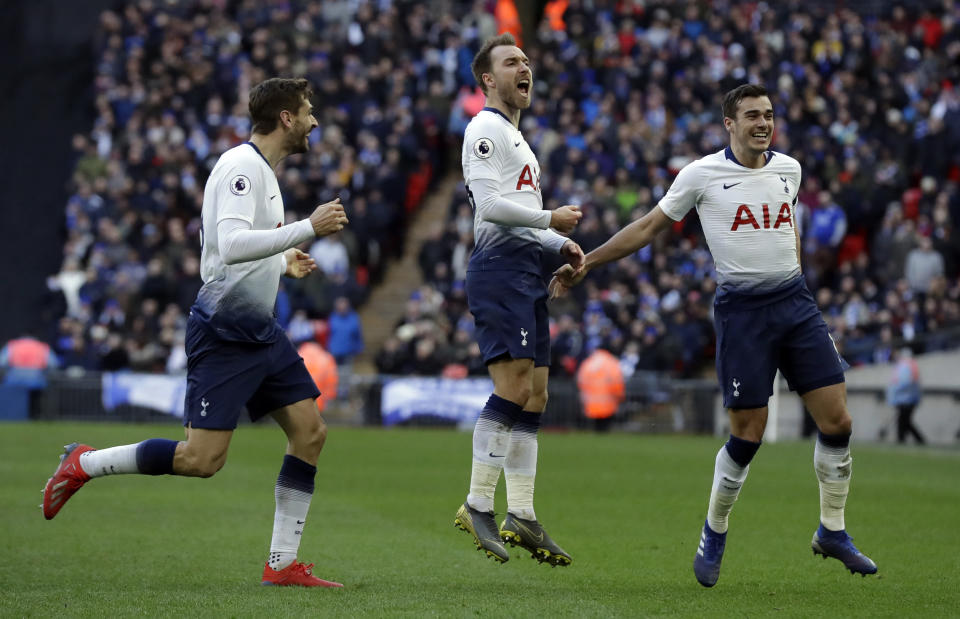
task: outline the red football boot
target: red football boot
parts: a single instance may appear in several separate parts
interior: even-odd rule
[[[269,586],[294,586],[317,587],[344,587],[341,583],[323,580],[316,577],[312,574],[312,568],[314,564],[306,564],[295,561],[282,570],[275,570],[265,563],[261,585]]]
[[[69,498],[87,482],[92,478],[84,472],[79,463],[79,458],[82,453],[95,450],[93,448],[85,444],[73,443],[66,446],[64,454],[60,456],[61,462],[54,474],[48,481],[43,492],[43,502],[42,506],[44,517],[49,520],[54,518]]]

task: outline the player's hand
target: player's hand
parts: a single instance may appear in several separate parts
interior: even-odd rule
[[[335,233],[341,230],[348,222],[343,206],[340,202],[339,197],[332,201],[318,206],[316,208],[309,218],[316,236],[321,237]]]
[[[574,270],[579,271],[585,262],[585,256],[580,246],[575,242],[571,240],[567,240],[561,248],[561,255],[566,259],[568,264],[574,268]]]
[[[549,299],[555,299],[564,297],[570,289],[562,284],[557,276],[554,276],[551,280],[548,285]]]
[[[550,227],[563,234],[570,234],[582,218],[582,213],[577,205],[565,205],[551,211]]]
[[[557,269],[548,286],[548,290],[550,294],[550,298],[559,298],[565,296],[569,289],[578,284],[583,280],[589,270],[582,266],[578,269],[574,269],[572,265],[566,264]]]
[[[318,268],[314,260],[306,253],[296,248],[290,248],[284,252],[287,266],[285,273],[286,276],[298,279],[305,277],[314,271]]]

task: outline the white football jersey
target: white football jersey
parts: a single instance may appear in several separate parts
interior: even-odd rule
[[[191,312],[215,331],[222,339],[239,341],[274,342],[280,330],[275,318],[274,311],[282,266],[282,254],[235,264],[224,264],[220,254],[217,229],[219,221],[232,218],[250,223],[254,231],[279,228],[284,222],[283,202],[276,176],[264,157],[252,143],[247,142],[225,152],[219,159],[205,185],[202,211],[201,256],[201,277],[204,282]]]
[[[709,248],[714,258],[720,286],[731,291],[752,293],[770,291],[800,275],[793,210],[801,182],[801,168],[798,161],[784,154],[767,151],[767,162],[762,168],[754,169],[740,165],[729,148],[704,157],[685,166],[658,205],[666,215],[679,222],[692,207],[696,207]]]
[[[462,167],[469,198],[474,209],[474,225],[475,247],[467,270],[521,270],[539,274],[542,250],[539,229],[520,226],[504,226],[480,219],[470,189],[471,180],[486,179],[497,182],[501,196],[519,205],[539,211],[544,210],[540,186],[540,167],[534,154],[518,129],[498,110],[488,107],[479,112],[470,122],[465,131],[462,153]]]

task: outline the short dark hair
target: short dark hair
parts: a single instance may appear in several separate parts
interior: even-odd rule
[[[768,96],[767,90],[764,86],[755,84],[743,84],[725,94],[722,104],[722,108],[723,116],[736,119],[736,112],[739,104],[743,98]]]
[[[286,110],[294,114],[298,112],[302,103],[313,96],[313,92],[307,80],[303,78],[290,79],[286,78],[271,78],[256,85],[250,91],[248,107],[252,123],[252,132],[259,134],[268,134],[276,129],[281,111]]]
[[[491,72],[492,69],[491,54],[492,49],[498,46],[516,46],[516,41],[513,35],[508,31],[497,36],[491,37],[486,40],[475,56],[471,64],[471,69],[475,78],[485,95],[487,90],[482,78],[482,74]]]

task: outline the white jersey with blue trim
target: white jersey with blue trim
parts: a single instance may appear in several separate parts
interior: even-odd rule
[[[696,207],[707,242],[714,259],[721,291],[756,293],[772,291],[800,275],[793,209],[801,183],[801,167],[798,161],[784,154],[767,151],[767,163],[761,168],[748,168],[738,162],[729,147],[722,151],[704,157],[684,166],[659,204],[660,209],[673,221],[680,221],[692,207]]]
[[[462,153],[462,168],[468,194],[474,210],[474,225],[475,247],[467,268],[472,271],[501,270],[516,270],[539,274],[542,251],[540,230],[533,227],[500,225],[483,219],[470,190],[471,182],[483,179],[494,182],[499,189],[499,195],[520,206],[539,211],[544,210],[540,186],[540,167],[535,155],[519,131],[502,112],[493,108],[485,108],[470,121],[465,131]]]
[[[228,265],[222,259],[218,237],[218,223],[226,219],[238,219],[250,224],[252,230],[268,230],[280,227],[284,222],[283,203],[276,175],[259,150],[248,141],[225,152],[217,162],[206,183],[202,211],[202,231],[201,276],[203,284],[191,312],[223,339],[232,341],[273,342],[283,332],[276,320],[274,311],[283,263],[282,254]]]

